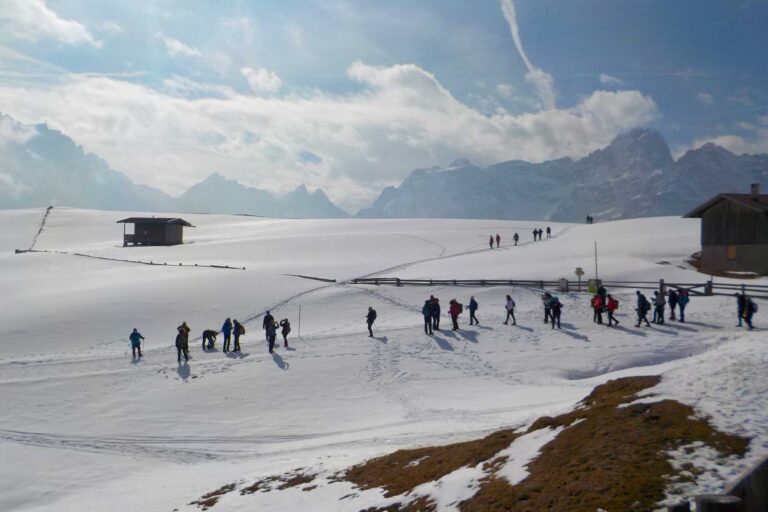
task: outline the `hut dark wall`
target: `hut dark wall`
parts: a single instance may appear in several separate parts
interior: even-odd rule
[[[743,206],[734,201],[722,200],[702,213],[702,246],[701,269],[705,272],[719,273],[729,271],[748,271],[768,275],[768,214]]]
[[[183,243],[183,226],[179,224],[168,224],[164,226],[159,226],[165,228],[165,245],[174,245]]]

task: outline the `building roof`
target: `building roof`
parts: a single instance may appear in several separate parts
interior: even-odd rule
[[[742,206],[759,212],[768,213],[768,194],[745,194],[725,193],[716,196],[684,215],[687,218],[700,218],[704,212],[722,201],[730,201]]]
[[[188,227],[196,227],[187,221],[181,218],[145,217],[131,217],[117,221],[117,223],[148,224],[180,225]]]

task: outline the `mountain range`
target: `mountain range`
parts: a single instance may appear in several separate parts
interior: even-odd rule
[[[656,130],[634,129],[617,137],[606,147],[579,159],[565,158],[537,163],[514,160],[479,168],[463,158],[444,168],[415,169],[398,187],[386,187],[370,206],[359,211],[356,216],[363,218],[457,218],[579,221],[589,214],[600,220],[682,214],[720,192],[746,192],[750,183],[765,183],[768,178],[768,155],[737,155],[711,143],[689,151],[675,161],[664,138]],[[44,124],[27,126],[0,113],[0,208],[18,208],[60,205],[86,208],[162,212],[226,213],[295,218],[342,218],[350,215],[330,201],[321,188],[310,193],[303,184],[285,196],[246,186],[215,172],[176,199],[150,186],[136,184],[95,155],[87,153],[70,138]]]
[[[684,214],[702,202],[721,192],[748,192],[750,183],[765,183],[768,178],[768,155],[736,155],[719,146],[709,143],[688,152],[675,161],[664,138],[656,130],[634,129],[617,137],[606,147],[577,160],[566,158],[538,163],[510,161],[482,168],[473,165],[465,160],[458,160],[446,168],[415,169],[398,187],[387,187],[369,208],[362,209],[356,216],[366,218],[400,218],[419,217],[579,221],[589,214],[600,220]]]

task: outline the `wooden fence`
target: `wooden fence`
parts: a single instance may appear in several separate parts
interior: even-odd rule
[[[368,277],[352,279],[350,283],[355,284],[405,286],[433,286],[495,287],[502,286],[521,287],[541,289],[556,289],[562,292],[575,291],[588,291],[589,282],[579,282],[563,278],[558,280],[525,280],[479,279],[466,280],[458,279],[402,279],[394,277]],[[768,299],[768,286],[743,283],[739,284],[731,283],[716,283],[711,280],[701,283],[673,282],[662,279],[657,281],[598,281],[607,288],[616,289],[623,288],[641,290],[664,290],[674,288],[687,290],[690,295],[697,296],[711,296],[715,295],[726,296],[738,293],[744,293],[753,298],[762,299]]]

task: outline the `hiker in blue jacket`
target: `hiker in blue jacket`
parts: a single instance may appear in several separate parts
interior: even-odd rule
[[[140,358],[142,357],[141,346],[141,342],[144,338],[137,330],[135,327],[129,337],[132,349],[132,355],[135,360],[136,356],[136,352],[138,351],[138,357]]]
[[[433,335],[432,322],[432,307],[430,301],[426,300],[422,308],[422,313],[424,320],[424,328],[425,334],[429,335]]]
[[[470,315],[470,325],[475,325],[473,324],[479,325],[479,322],[475,315],[475,311],[476,312],[479,306],[473,295],[470,300],[468,307]]]
[[[223,344],[223,352],[228,352],[230,348],[232,328],[232,321],[228,316],[222,326],[221,331],[224,335]]]
[[[677,303],[679,310],[679,321],[685,323],[685,309],[690,300],[689,295],[687,290],[680,290]]]
[[[548,303],[550,311],[551,322],[552,330],[556,326],[559,330],[561,327],[560,321],[562,308],[563,307],[559,300],[557,296],[552,296],[548,299]]]
[[[433,330],[439,330],[441,310],[439,299],[433,296],[430,296],[431,311],[432,317],[432,326]]]

